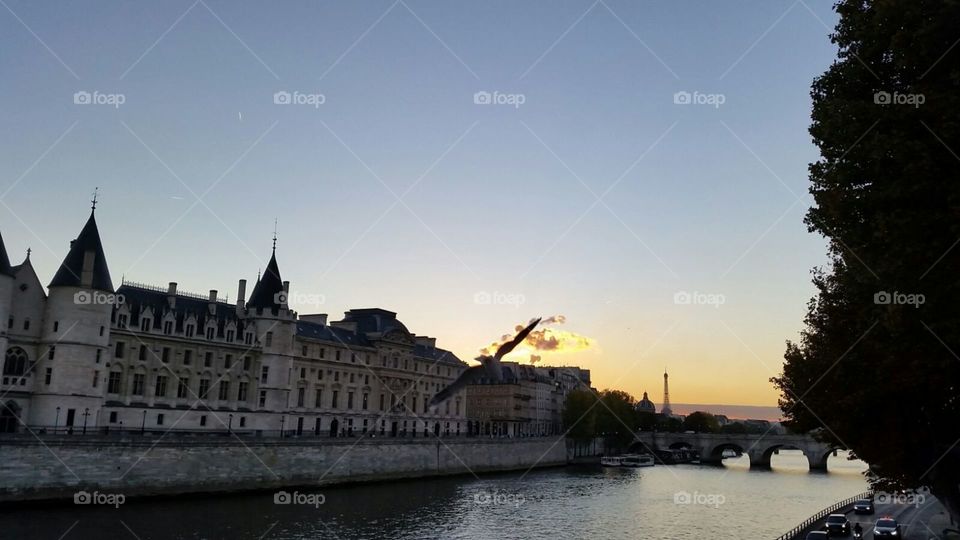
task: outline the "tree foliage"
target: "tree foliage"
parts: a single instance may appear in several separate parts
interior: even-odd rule
[[[822,157],[810,166],[811,190],[815,203],[805,218],[809,229],[827,238],[830,266],[812,273],[817,295],[810,302],[799,342],[787,344],[783,373],[772,380],[781,392],[780,406],[791,429],[805,431],[822,426],[823,437],[850,450],[870,464],[875,487],[927,487],[960,519],[960,449],[955,444],[960,435],[960,282],[957,275],[960,262],[960,142],[960,46],[960,3],[954,0],[899,2],[880,0],[842,0],[835,6],[841,18],[832,39],[839,49],[838,60],[814,82],[811,133]]]
[[[596,416],[594,412],[597,397],[594,392],[587,390],[572,390],[566,397],[562,414],[563,425],[568,437],[581,441],[591,439],[596,435]]]
[[[719,431],[719,424],[715,416],[709,413],[701,411],[696,411],[686,416],[682,423],[681,428],[682,431],[694,431],[698,433],[715,433]]]

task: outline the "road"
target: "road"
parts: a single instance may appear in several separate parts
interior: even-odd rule
[[[859,522],[864,530],[864,540],[873,540],[873,527],[877,519],[889,516],[897,520],[900,525],[904,540],[923,540],[953,538],[960,538],[960,536],[952,535],[948,537],[942,536],[943,530],[949,526],[949,519],[945,510],[939,502],[931,496],[927,495],[919,504],[875,504],[875,515],[856,515],[850,509],[847,514],[852,526]],[[821,521],[809,530],[822,530],[823,521]]]

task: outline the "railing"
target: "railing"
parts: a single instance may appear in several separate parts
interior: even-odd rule
[[[859,500],[871,497],[872,492],[867,491],[836,503],[812,516],[786,533],[777,538],[776,540],[799,540],[799,535],[804,532],[812,525],[818,521],[842,508],[850,505]]]

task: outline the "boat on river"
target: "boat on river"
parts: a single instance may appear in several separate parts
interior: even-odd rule
[[[633,468],[653,466],[655,461],[653,456],[646,454],[625,454],[620,456],[603,456],[600,461],[602,466],[607,467],[629,467]]]

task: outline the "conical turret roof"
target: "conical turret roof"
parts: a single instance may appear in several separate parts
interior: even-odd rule
[[[248,307],[273,309],[281,307],[281,301],[284,288],[277,262],[274,248],[271,258],[264,273],[255,286],[247,305]]]
[[[94,211],[91,211],[90,217],[76,239],[71,242],[70,249],[48,287],[66,286],[71,287],[83,287],[112,292],[114,291],[105,256],[95,219]]]

